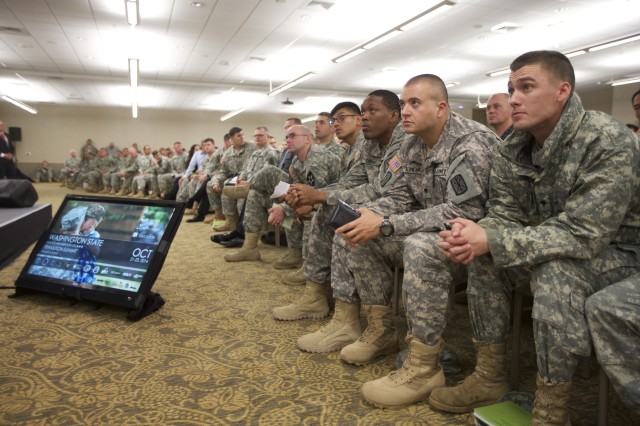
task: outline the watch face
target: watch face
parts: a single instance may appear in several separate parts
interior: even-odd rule
[[[393,231],[393,226],[388,220],[384,220],[380,227],[380,231],[383,236],[388,236],[392,235]]]

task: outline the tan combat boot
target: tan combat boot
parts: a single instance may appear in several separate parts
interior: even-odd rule
[[[573,382],[557,382],[546,379],[538,373],[536,380],[536,387],[535,398],[532,412],[533,416],[531,426],[547,426],[551,425],[570,426],[570,420],[567,405],[569,398],[569,391]]]
[[[286,285],[293,286],[298,286],[306,284],[306,279],[304,273],[304,266],[303,266],[294,271],[288,273],[284,275],[281,279],[281,283]]]
[[[477,362],[474,372],[465,378],[462,383],[454,387],[440,388],[431,393],[428,403],[441,410],[456,413],[472,412],[474,408],[493,404],[511,389],[506,373],[506,343],[492,344],[485,342],[473,341],[477,351]]]
[[[215,218],[213,214],[207,214],[205,217],[203,222],[206,224],[208,224],[212,223],[215,219]]]
[[[230,232],[235,230],[237,226],[238,222],[238,216],[234,216],[228,215],[225,220],[224,224],[221,225],[216,227],[213,227],[214,230],[218,232]],[[246,237],[245,240],[246,242]]]
[[[117,194],[119,196],[125,196],[127,195],[129,191],[123,186]]]
[[[131,196],[134,198],[144,198],[145,196],[145,194],[143,190],[142,191],[138,191],[135,195]]]
[[[278,261],[273,264],[274,268],[279,270],[286,269],[296,269],[302,266],[303,262],[302,253],[302,248],[289,248],[286,255]]]
[[[368,326],[364,332],[357,341],[343,348],[340,354],[340,358],[347,363],[358,365],[366,365],[378,357],[394,353],[398,351],[398,338],[392,311],[390,306],[378,305],[365,305],[367,316]]]
[[[376,380],[367,382],[363,385],[361,390],[366,400],[373,405],[382,408],[397,408],[406,406],[420,401],[424,401],[434,389],[445,385],[445,377],[442,369],[438,362],[438,357],[444,343],[441,339],[433,346],[427,345],[421,342],[410,333],[406,339],[409,348],[409,352],[401,368],[392,372],[386,376]]]
[[[259,233],[245,233],[244,243],[241,249],[237,252],[233,254],[225,255],[224,258],[227,262],[234,262],[251,261],[260,260],[260,253],[258,247]]]
[[[331,321],[321,327],[317,332],[308,334],[300,337],[297,341],[298,348],[306,352],[319,353],[324,353],[336,351],[353,342],[361,335],[361,331],[359,309],[360,305],[359,302],[353,303],[349,303],[336,299],[335,311]]]
[[[109,188],[105,187],[97,193],[102,194],[108,194],[110,192]]]
[[[327,300],[326,288],[327,284],[307,280],[304,293],[301,298],[288,305],[274,308],[273,315],[276,320],[292,321],[306,318],[319,319],[326,317],[329,313],[329,308]]]
[[[112,188],[109,192],[110,195],[116,195],[117,193],[116,189],[114,188]]]

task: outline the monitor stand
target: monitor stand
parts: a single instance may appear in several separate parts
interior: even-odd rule
[[[161,308],[165,303],[164,299],[162,297],[159,293],[149,292],[144,301],[142,305],[137,309],[131,310],[127,315],[127,319],[131,321],[137,321],[155,312]]]

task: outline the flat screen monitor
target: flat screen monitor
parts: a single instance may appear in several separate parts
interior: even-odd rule
[[[67,195],[48,228],[36,244],[26,264],[16,282],[16,295],[23,289],[42,291],[76,299],[108,304],[139,310],[147,298],[163,264],[184,212],[184,204],[175,202],[91,196]]]

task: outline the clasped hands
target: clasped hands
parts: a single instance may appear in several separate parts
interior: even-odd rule
[[[441,231],[439,235],[441,239],[437,244],[448,258],[455,262],[467,265],[475,258],[483,255],[489,252],[488,238],[485,230],[480,225],[470,220],[457,218],[447,221],[451,226],[450,230]]]

